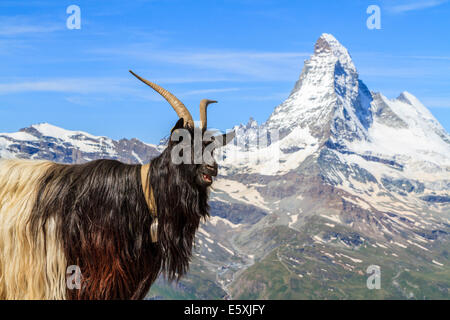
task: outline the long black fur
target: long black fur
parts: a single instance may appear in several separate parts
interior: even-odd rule
[[[170,140],[167,149],[157,158],[151,162],[148,178],[154,194],[159,223],[158,228],[158,243],[162,252],[162,272],[166,275],[169,280],[178,279],[187,272],[190,260],[195,233],[199,225],[200,220],[209,216],[208,193],[207,188],[201,186],[196,183],[197,173],[197,165],[193,164],[187,164],[175,165],[171,160],[171,153],[173,148],[176,143]]]
[[[68,265],[76,265],[80,267],[82,275],[82,289],[67,290],[67,298],[72,299],[142,299],[158,276],[162,272],[171,280],[178,279],[187,272],[190,260],[195,233],[199,225],[200,219],[208,216],[208,189],[196,184],[197,165],[182,164],[177,166],[171,162],[171,151],[175,144],[172,140],[160,156],[152,160],[147,178],[153,192],[158,220],[158,243],[151,243],[150,228],[153,218],[148,208],[142,186],[140,165],[129,165],[111,160],[99,160],[79,165],[66,165],[54,164],[42,178],[30,222],[31,229],[35,237],[52,216],[57,224],[57,235],[63,246]]]
[[[30,223],[35,233],[47,223],[48,219],[52,216],[56,219],[58,236],[62,241],[68,265],[76,265],[80,267],[82,275],[82,289],[67,290],[67,298],[72,299],[140,299],[145,295],[160,270],[161,260],[161,250],[151,242],[149,229],[152,219],[144,195],[140,178],[140,166],[128,165],[113,160],[99,160],[80,165],[63,165],[55,164],[45,175],[38,193]]]

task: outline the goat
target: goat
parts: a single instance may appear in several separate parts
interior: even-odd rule
[[[192,162],[177,164],[171,159],[182,143],[194,144],[194,139],[176,141],[173,136],[182,129],[188,132],[188,137],[192,138],[196,129],[205,134],[207,125],[206,112],[207,106],[215,101],[203,99],[200,104],[201,128],[195,128],[191,114],[181,101],[165,89],[130,72],[164,97],[178,114],[179,119],[173,129],[166,149],[149,163],[144,165],[131,165],[112,160],[96,160],[84,164],[68,165],[44,161],[22,160],[0,160],[0,299],[142,299],[158,276],[162,274],[170,280],[179,280],[188,270],[195,234],[201,219],[209,217],[208,192],[219,167],[215,161],[196,164]],[[76,266],[81,273],[79,287],[71,289],[67,285],[67,271],[69,266]],[[201,149],[214,149],[222,145],[219,141],[230,142],[235,134],[231,132],[202,143]],[[194,159],[194,151],[188,153],[183,149],[188,158]]]

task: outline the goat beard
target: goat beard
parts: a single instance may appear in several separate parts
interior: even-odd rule
[[[192,177],[192,173],[189,173],[187,168],[180,165],[175,165],[171,162],[169,149],[151,162],[148,178],[153,192],[158,219],[158,245],[161,251],[161,271],[169,281],[178,280],[188,271],[191,258],[195,234],[201,220],[209,217],[208,192],[208,188],[199,186]]]

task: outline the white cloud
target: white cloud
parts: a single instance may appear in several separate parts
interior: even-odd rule
[[[236,88],[216,88],[212,89],[196,90],[192,90],[184,93],[183,95],[189,95],[206,94],[212,93],[229,92],[239,91],[242,89]]]
[[[400,13],[412,11],[421,10],[433,7],[438,6],[447,2],[449,1],[447,0],[422,0],[420,1],[412,1],[414,2],[409,1],[408,3],[398,5],[388,6],[388,10],[394,13]]]
[[[423,68],[417,69],[419,68],[395,67],[363,67],[359,69],[359,74],[361,78],[368,77],[394,78],[409,78],[414,77],[429,76],[437,74],[441,74],[442,70],[429,69]]]
[[[53,79],[31,81],[21,81],[4,83],[0,83],[0,95],[6,95],[10,94],[38,92],[60,93],[81,95],[76,98],[72,96],[66,97],[67,101],[77,104],[85,104],[96,99],[102,99],[102,95],[105,97],[114,97],[115,100],[120,99],[125,99],[129,100],[130,98],[154,101],[161,101],[164,99],[144,86],[137,86],[133,79],[119,78],[55,78]]]
[[[224,77],[220,76],[216,77],[204,76],[198,75],[200,76],[194,76],[190,75],[185,77],[156,77],[156,78],[152,76],[152,81],[153,81],[159,84],[177,84],[196,83],[200,83],[205,82],[203,83],[218,82],[238,82],[242,81],[242,79],[230,77]],[[152,73],[140,70],[138,74],[144,76],[147,74]]]
[[[302,66],[304,58],[310,57],[310,53],[296,52],[262,52],[240,51],[226,50],[220,51],[211,51],[200,49],[193,51],[186,50],[162,51],[154,48],[150,45],[144,44],[135,44],[126,48],[118,48],[100,49],[89,51],[93,53],[110,56],[115,55],[123,56],[140,61],[144,61],[152,63],[159,62],[167,64],[174,64],[183,65],[205,70],[213,70],[221,72],[220,78],[235,78],[239,75],[238,81],[242,81],[246,76],[248,80],[254,80],[289,81],[298,76],[300,70],[292,66]]]
[[[251,95],[253,96],[247,95],[243,96],[238,99],[244,100],[253,101],[275,101],[279,103],[285,100],[289,95],[289,91],[285,92],[280,92],[271,94],[263,95]]]
[[[0,16],[0,36],[15,36],[32,34],[36,34],[49,33],[65,29],[65,24],[56,24],[53,22],[47,21],[42,17],[34,16],[30,16],[18,15],[16,16]]]
[[[141,84],[130,77],[129,79],[125,78],[59,78],[31,81],[21,81],[4,83],[0,83],[0,95],[6,95],[10,94],[38,92],[61,93],[72,94],[64,99],[70,102],[81,105],[87,105],[97,101],[103,101],[114,95],[114,100],[121,99],[129,100],[131,95],[132,99],[155,101],[164,101],[162,97],[146,86]],[[185,96],[198,95],[222,92],[232,92],[242,90],[239,88],[212,88],[200,90],[192,90],[177,94],[180,98]]]
[[[43,33],[47,33],[61,30],[63,28],[56,26],[49,26],[29,25],[1,25],[0,28],[0,35],[3,36],[14,36],[22,34]]]
[[[411,56],[411,58],[415,59],[432,60],[437,60],[450,61],[450,56]]]
[[[23,92],[63,92],[82,93],[105,92],[109,92],[122,89],[121,80],[108,78],[100,78],[96,79],[88,78],[60,78],[56,79],[33,81],[28,81],[4,83],[0,83],[0,94],[7,94]]]
[[[430,108],[441,108],[450,109],[450,97],[444,97],[442,98],[424,98],[422,99],[424,104],[425,105]]]

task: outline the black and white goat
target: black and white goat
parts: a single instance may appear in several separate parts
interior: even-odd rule
[[[188,133],[188,139],[170,139],[167,148],[147,165],[130,165],[111,160],[99,160],[77,165],[66,165],[43,161],[17,160],[0,160],[0,299],[142,299],[159,274],[163,273],[170,279],[177,279],[187,272],[195,234],[201,219],[208,216],[208,189],[217,173],[218,167],[214,160],[200,163],[193,161],[173,162],[174,154],[193,160],[195,154],[194,132],[199,129],[202,134],[206,131],[206,109],[211,100],[202,100],[200,105],[201,127],[196,129],[191,114],[181,101],[165,89],[133,74],[163,96],[175,110],[180,118],[171,132],[171,137],[182,129]],[[67,288],[67,272],[69,266],[76,266],[81,273],[81,281],[77,288]],[[228,142],[235,136],[231,133],[200,144],[201,151],[212,150],[221,145],[220,140]],[[179,148],[188,142],[193,148]]]

